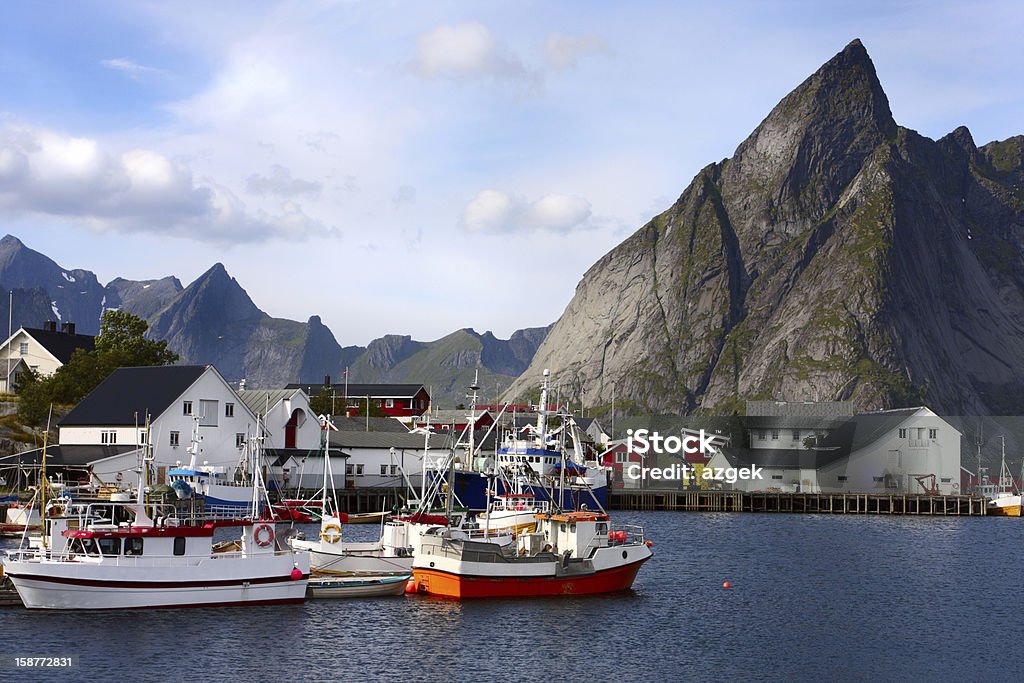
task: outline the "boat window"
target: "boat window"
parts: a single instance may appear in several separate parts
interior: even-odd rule
[[[606,534],[608,530],[606,523],[598,523],[596,526],[596,534]]]
[[[173,554],[176,556],[180,556],[185,554],[186,537],[174,537]]]
[[[124,555],[128,556],[130,555],[137,556],[143,554],[143,538],[126,538],[124,544]]]
[[[106,556],[115,556],[121,554],[121,538],[101,538],[97,539],[100,550],[101,553]]]
[[[560,530],[561,532],[565,532],[566,530],[566,524],[562,523],[560,526]]]

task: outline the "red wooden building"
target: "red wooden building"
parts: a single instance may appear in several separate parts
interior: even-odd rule
[[[311,397],[317,396],[326,388],[337,403],[336,414],[353,417],[366,414],[368,405],[371,413],[390,417],[407,418],[420,416],[430,408],[430,395],[422,384],[391,384],[341,383],[331,384],[328,377],[324,384],[290,384],[287,388],[301,388]]]

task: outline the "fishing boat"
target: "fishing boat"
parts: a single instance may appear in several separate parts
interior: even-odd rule
[[[1021,517],[1022,505],[1022,496],[1015,483],[1006,463],[1005,448],[1005,437],[1000,436],[1002,442],[999,481],[996,483],[988,482],[980,485],[981,493],[988,498],[986,514],[992,516]]]
[[[136,502],[91,503],[60,511],[60,516],[46,517],[45,444],[39,499],[44,531],[39,547],[23,547],[7,553],[3,568],[29,609],[76,609],[80,610],[248,605],[303,602],[310,572],[308,554],[294,551],[276,535],[275,523],[259,520],[254,513],[250,519],[232,523],[242,529],[238,551],[214,552],[213,539],[215,529],[228,523],[186,524],[175,516],[172,505],[145,503],[145,489],[152,463],[152,451],[143,452],[139,468],[140,480]],[[250,512],[255,513],[263,490],[258,473],[252,492]]]
[[[229,477],[226,469],[221,466],[212,466],[205,462],[198,462],[201,440],[199,429],[200,418],[196,417],[194,421],[190,445],[187,450],[190,456],[188,466],[170,469],[167,473],[167,481],[181,499],[189,498],[194,494],[202,495],[204,499],[204,512],[209,519],[242,519],[248,514],[251,499],[252,481],[247,479],[245,466],[236,468],[236,478]],[[248,461],[250,454],[243,451],[243,459]]]
[[[411,574],[405,574],[372,576],[374,575],[353,576],[315,575],[310,577],[308,592],[310,596],[317,599],[328,598],[345,598],[395,596],[404,594]]]
[[[455,496],[464,507],[479,511],[490,509],[488,497],[494,494],[488,470],[495,470],[498,493],[515,493],[530,494],[538,501],[544,501],[559,509],[578,509],[583,506],[602,509],[606,503],[607,477],[604,467],[595,460],[588,460],[581,436],[572,415],[560,414],[562,425],[549,430],[550,420],[553,414],[548,405],[550,371],[544,369],[536,423],[519,432],[506,432],[492,458],[478,457],[472,445],[472,431],[468,457],[447,475],[454,484]],[[475,410],[471,410],[467,423],[476,424]],[[497,418],[504,414],[504,408]]]
[[[489,542],[455,537],[443,529],[431,530],[424,535],[413,563],[413,579],[407,589],[412,592],[450,598],[493,598],[583,595],[624,591],[631,587],[641,566],[652,557],[651,543],[645,539],[643,529],[635,526],[612,527],[606,514],[576,510],[576,512],[537,514],[537,532],[518,534],[515,545],[503,546]]]

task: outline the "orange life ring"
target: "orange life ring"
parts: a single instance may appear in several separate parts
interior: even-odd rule
[[[261,547],[267,547],[274,541],[274,531],[272,526],[267,524],[258,524],[254,529],[253,536],[254,542]],[[263,538],[264,532],[266,532],[266,538]]]

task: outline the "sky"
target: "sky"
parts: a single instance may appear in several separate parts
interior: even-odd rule
[[[780,99],[856,37],[871,55],[897,122],[935,139],[965,124],[979,144],[1024,133],[1024,7],[1015,2],[804,2],[486,2],[116,2],[14,2],[6,3],[0,29],[0,221],[7,232],[66,267],[93,270],[101,281],[177,276],[186,285],[220,261],[261,309],[273,316],[303,321],[318,314],[342,345],[363,344],[388,332],[430,341],[467,326],[505,338],[516,329],[551,324],[561,315],[586,269],[652,217],[669,207],[702,167],[728,157]]]

